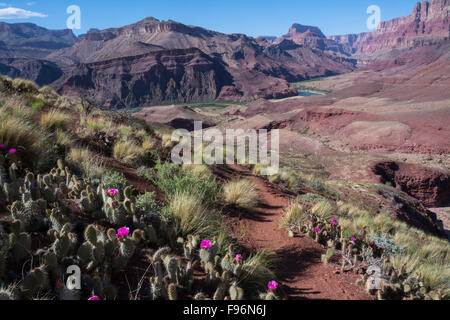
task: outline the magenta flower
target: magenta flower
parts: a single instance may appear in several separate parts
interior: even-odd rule
[[[335,220],[334,218],[332,221],[332,226],[335,226],[337,222],[336,218]]]
[[[208,250],[211,246],[211,241],[207,240],[203,240],[201,243],[201,248],[204,249]]]
[[[101,299],[97,296],[93,296],[89,298],[88,301],[95,300],[99,300]]]
[[[314,218],[312,218],[311,217],[310,222],[314,222]]]
[[[119,191],[116,189],[110,189],[106,192],[109,196],[113,197],[119,194]]]
[[[239,261],[242,259],[242,255],[241,254],[237,254],[235,258],[238,262]]]
[[[114,137],[115,136],[114,133],[110,133],[109,136],[110,137]]]
[[[121,238],[129,235],[130,231],[130,229],[126,227],[124,227],[117,230],[117,238]]]
[[[320,232],[320,228],[317,227],[314,229],[316,233]]]
[[[356,242],[356,238],[353,237],[349,240],[352,242]]]
[[[268,288],[270,291],[274,291],[277,290],[278,286],[278,283],[275,281],[270,281],[268,284]]]
[[[14,154],[18,151],[17,150],[13,148],[9,150],[9,151],[10,154]]]
[[[5,149],[6,148],[5,144],[0,144],[0,149]]]
[[[375,241],[372,241],[368,244],[372,247],[373,247],[375,243],[373,242]]]

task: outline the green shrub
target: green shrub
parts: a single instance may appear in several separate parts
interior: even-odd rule
[[[176,164],[166,163],[162,164],[158,162],[155,167],[155,170],[151,170],[143,168],[138,169],[138,173],[154,183],[166,194],[166,198],[170,201],[177,193],[189,194],[199,198],[202,203],[208,207],[212,206],[216,203],[220,196],[221,191],[214,176],[200,177],[196,174],[190,171],[183,172],[182,168]]]
[[[315,194],[310,193],[299,196],[298,198],[304,201],[311,203],[316,204],[322,201],[327,200],[325,198],[321,196],[316,194]]]
[[[136,210],[137,210],[142,213],[147,213],[149,212],[156,213],[160,211],[160,207],[157,205],[156,200],[155,193],[153,192],[147,192],[147,193],[140,195],[136,198]]]
[[[102,183],[105,187],[105,189],[113,189],[124,190],[127,185],[127,181],[123,173],[115,171],[108,171],[103,174],[102,179]]]

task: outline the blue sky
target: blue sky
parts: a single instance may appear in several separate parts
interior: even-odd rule
[[[294,23],[317,26],[327,35],[367,32],[366,24],[369,15],[365,12],[369,5],[378,5],[381,10],[381,20],[385,21],[396,17],[408,15],[412,12],[416,0],[279,0],[180,0],[129,0],[125,1],[107,0],[32,0],[16,1],[0,0],[0,20],[11,23],[18,22],[31,22],[52,29],[66,29],[66,21],[69,15],[65,12],[69,5],[78,5],[81,9],[81,30],[73,30],[77,34],[83,33],[92,28],[104,29],[110,27],[119,27],[152,16],[161,20],[172,19],[186,24],[199,26],[221,32],[228,33],[244,33],[251,36],[266,35],[279,36],[286,33],[289,27]],[[15,19],[3,19],[14,15]],[[20,18],[25,16],[32,16],[26,19]]]

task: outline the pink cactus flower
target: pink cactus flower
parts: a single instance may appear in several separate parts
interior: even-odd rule
[[[356,242],[356,238],[353,237],[349,240],[352,242]]]
[[[17,150],[13,148],[9,150],[9,151],[10,154],[14,154],[18,151]]]
[[[120,238],[128,236],[130,232],[130,229],[126,227],[123,227],[117,230],[117,238]]]
[[[113,197],[119,194],[119,191],[116,189],[110,189],[106,192],[109,196]]]
[[[311,217],[310,222],[314,222],[314,218],[312,218]]]
[[[268,288],[270,291],[274,291],[277,290],[278,286],[278,283],[275,281],[270,281],[268,284]]]
[[[237,254],[235,258],[238,262],[239,261],[242,259],[242,255],[241,254]]]
[[[207,240],[203,240],[201,243],[201,248],[204,249],[208,250],[211,246],[211,241]]]
[[[320,228],[317,227],[314,229],[316,233],[320,232]]]
[[[99,300],[101,299],[97,296],[93,296],[89,298],[88,301],[95,300]]]
[[[335,219],[333,219],[332,222],[332,226],[335,226],[337,224],[337,220]]]
[[[110,138],[111,136],[111,138],[115,136],[115,134],[114,133],[110,133],[109,136]]]

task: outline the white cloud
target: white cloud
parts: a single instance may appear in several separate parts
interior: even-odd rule
[[[10,8],[0,9],[0,19],[26,19],[34,17],[39,17],[43,18],[48,16],[42,13],[34,12],[18,8],[8,7]]]

